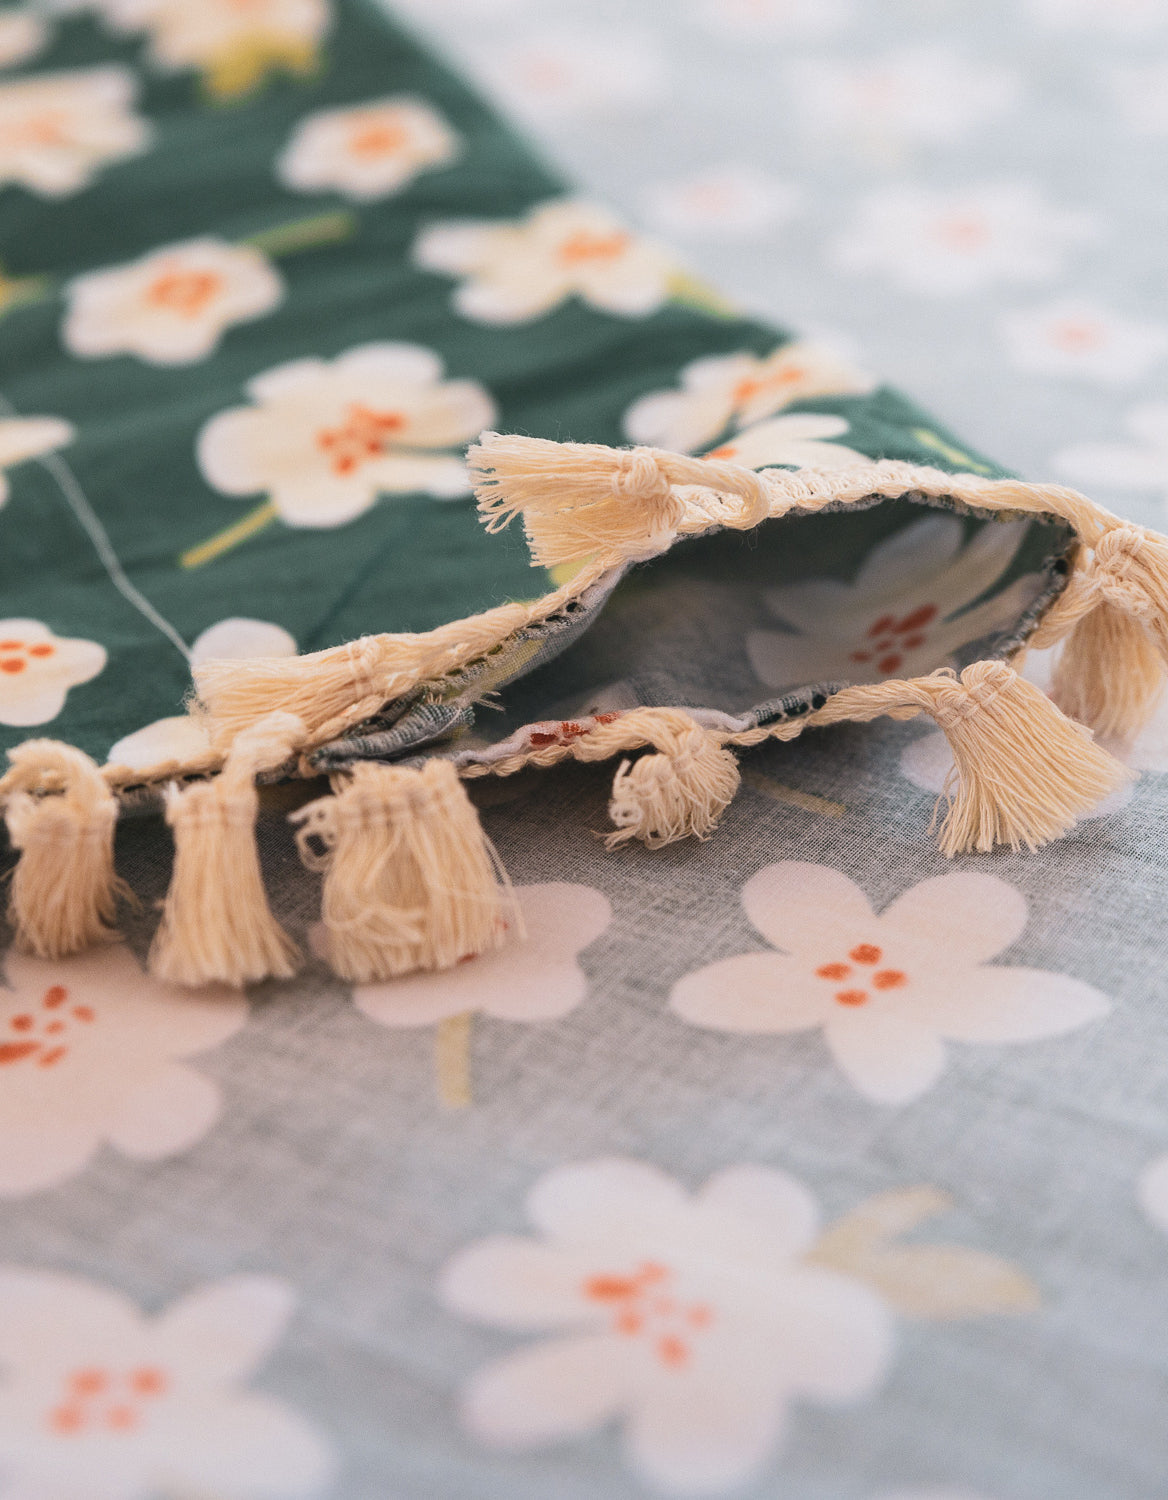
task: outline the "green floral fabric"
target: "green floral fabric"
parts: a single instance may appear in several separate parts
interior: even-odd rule
[[[482,427],[613,444],[642,439],[704,451],[731,436],[752,464],[891,457],[999,473],[907,402],[799,344],[794,375],[781,362],[787,335],[739,315],[656,246],[579,199],[454,75],[363,0],[276,6],[264,32],[231,6],[163,7],[151,23],[109,0],[46,24],[0,81],[0,394],[0,461],[8,467],[0,527],[0,748],[46,733],[103,758],[158,760],[190,684],[190,657],[315,650],[368,632],[418,630],[550,587],[516,536],[487,537],[478,523],[460,458]],[[855,557],[826,565],[850,580]]]

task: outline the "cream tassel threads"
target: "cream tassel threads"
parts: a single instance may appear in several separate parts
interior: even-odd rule
[[[1064,711],[1112,740],[1128,741],[1145,726],[1163,689],[1168,658],[1168,544],[1165,539],[1140,527],[1121,525],[1103,533],[1095,545],[1094,554],[1068,586],[1066,604],[1055,604],[1055,635],[1059,615],[1073,622],[1053,677],[1052,694]]]
[[[684,487],[700,486],[733,497],[738,503],[728,511],[719,506],[706,522],[753,528],[770,513],[771,493],[767,477],[741,465],[698,458],[645,447],[626,449],[486,433],[468,452],[468,465],[487,531],[496,532],[521,513],[534,562],[548,567],[595,556],[612,562],[645,560],[668,550],[690,508]]]
[[[237,737],[219,775],[212,780],[168,789],[166,814],[175,842],[174,868],[159,927],[150,952],[150,971],[163,981],[194,986],[217,982],[237,987],[269,977],[289,978],[298,968],[296,947],[274,918],[266,898],[256,840],[258,802],[255,775],[282,765],[301,742],[305,727],[294,715],[273,713]]]
[[[305,864],[324,871],[322,914],[330,965],[340,977],[359,983],[396,977],[418,970],[440,970],[498,946],[520,931],[518,910],[499,863],[452,764],[435,758],[417,769],[371,762],[357,764],[337,791],[295,812],[291,819],[302,824],[297,839]],[[323,855],[312,850],[313,839],[324,847]]]
[[[964,852],[987,852],[997,844],[1034,849],[1067,832],[1081,816],[1134,775],[1093,740],[1090,730],[1066,717],[1046,695],[1001,661],[987,660],[967,666],[958,677],[947,668],[920,679],[846,689],[833,696],[823,709],[802,722],[804,726],[870,719],[886,713],[901,718],[913,706],[931,715],[948,740],[955,762],[953,790],[946,789],[948,808],[940,828],[939,847],[947,857]]]
[[[8,795],[6,817],[11,842],[21,855],[13,874],[8,909],[17,945],[41,958],[54,959],[115,938],[113,929],[118,895],[130,895],[114,871],[113,842],[117,813],[116,800],[95,762],[78,750],[53,740],[30,740],[8,751],[12,767],[2,781]]]

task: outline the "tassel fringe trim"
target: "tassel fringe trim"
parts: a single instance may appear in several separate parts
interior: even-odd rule
[[[883,461],[846,470],[764,470],[645,448],[625,450],[488,434],[468,455],[484,520],[492,532],[521,514],[538,564],[584,563],[569,582],[535,602],[508,604],[422,634],[378,635],[298,658],[205,662],[196,669],[199,717],[211,746],[198,760],[139,771],[96,764],[69,746],[38,739],[13,749],[0,794],[11,841],[20,854],[8,905],[18,944],[42,956],[55,957],[110,938],[122,887],[112,863],[117,788],[211,775],[168,790],[166,815],[175,836],[174,872],[151,957],[153,972],[176,983],[242,983],[294,973],[299,955],[267,904],[255,842],[258,775],[313,773],[306,753],[417,689],[432,693],[634,562],[664,552],[677,538],[718,528],[749,529],[768,518],[902,496],[956,502],[985,515],[1043,515],[1070,523],[1081,542],[1072,577],[1030,638],[1030,645],[1063,645],[1051,700],[997,660],[919,678],[844,689],[801,718],[741,731],[706,727],[681,709],[635,709],[559,743],[526,749],[493,763],[463,765],[461,775],[510,774],[524,766],[621,756],[610,801],[610,848],[637,840],[651,847],[711,833],[739,786],[736,750],[840,722],[929,714],[951,742],[956,769],[938,810],[940,847],[948,855],[1005,845],[1034,848],[1058,836],[1131,775],[1091,734],[1122,742],[1139,731],[1154,707],[1168,672],[1168,538],[1122,521],[1074,491]],[[451,763],[434,759],[417,768],[366,763],[298,816],[305,861],[324,872],[323,927],[337,971],[356,982],[442,967],[498,946],[517,930],[518,915],[505,878]]]

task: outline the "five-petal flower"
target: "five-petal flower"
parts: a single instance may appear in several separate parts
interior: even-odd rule
[[[716,1494],[756,1476],[780,1439],[786,1406],[799,1399],[835,1404],[857,1401],[878,1387],[892,1353],[893,1323],[886,1303],[862,1281],[805,1260],[817,1237],[818,1208],[805,1187],[781,1171],[743,1165],[718,1172],[692,1198],[672,1179],[649,1165],[618,1158],[555,1168],[536,1184],[527,1205],[539,1239],[496,1235],[458,1253],[445,1267],[441,1290],[445,1303],[464,1316],[515,1331],[552,1331],[556,1336],[490,1364],[472,1379],[465,1394],[464,1417],[473,1433],[493,1445],[521,1449],[572,1438],[623,1416],[629,1461],[647,1482],[670,1495]]]
[[[603,311],[621,317],[644,317],[666,302],[677,269],[674,257],[666,250],[633,234],[606,209],[576,199],[558,199],[535,206],[524,218],[516,221],[439,223],[424,231],[413,248],[416,262],[425,270],[462,278],[453,298],[456,308],[464,317],[491,324],[522,323],[540,317],[574,295]]]
[[[212,1048],[239,1030],[245,1022],[248,1004],[238,992],[217,986],[194,992],[164,985],[143,973],[128,947],[113,944],[61,960],[43,960],[9,951],[4,964],[9,988],[0,990],[0,1196],[14,1196],[46,1189],[80,1172],[104,1140],[137,1159],[158,1160],[187,1148],[206,1134],[220,1113],[218,1087],[178,1060]]]
[[[695,452],[711,444],[729,428],[751,428],[793,403],[825,396],[869,393],[875,381],[828,350],[803,341],[779,346],[770,354],[762,357],[745,352],[699,358],[681,369],[681,389],[652,392],[633,403],[624,416],[624,427],[631,441],[683,452]],[[832,421],[835,433],[847,432],[847,424],[839,417],[817,417],[817,422]],[[810,459],[770,458],[771,463],[822,462],[821,453]],[[849,463],[864,462],[864,457],[844,448]],[[794,428],[777,428],[777,433],[794,435]],[[807,436],[824,435],[819,427]],[[731,441],[741,445],[741,433]]]
[[[440,114],[425,101],[404,97],[393,97],[344,108],[316,112],[300,121],[277,163],[277,174],[286,185],[302,193],[334,190],[356,201],[373,201],[402,190],[421,172],[446,165],[457,157],[461,143]]]
[[[45,197],[64,197],[88,185],[102,164],[144,151],[150,140],[150,125],[131,110],[138,86],[130,69],[114,65],[38,75],[0,84],[0,185],[14,182]]]
[[[944,664],[952,652],[1014,624],[1041,587],[1037,575],[1025,574],[981,603],[975,603],[1005,574],[1025,536],[1025,523],[994,522],[984,525],[966,542],[963,522],[954,515],[931,513],[894,533],[871,550],[852,583],[822,577],[773,589],[766,594],[767,607],[786,630],[751,630],[746,641],[752,667],[761,681],[773,689],[832,682],[868,683],[920,675]]]
[[[442,361],[431,350],[411,344],[386,342],[356,346],[332,361],[304,358],[268,370],[247,383],[253,405],[220,412],[200,432],[197,448],[199,464],[209,483],[225,494],[242,497],[266,491],[284,523],[297,527],[331,528],[347,524],[372,506],[380,493],[421,492],[448,499],[467,493],[471,485],[459,450],[491,423],[495,406],[483,386],[472,380],[442,381]]]
[[[1108,1013],[1109,1000],[1087,983],[1054,972],[988,963],[1021,935],[1027,920],[1027,901],[1014,887],[991,875],[962,873],[925,880],[906,891],[881,915],[875,915],[863,892],[841,872],[823,865],[784,861],[764,868],[746,884],[741,899],[750,922],[778,951],[753,952],[718,961],[684,977],[672,990],[671,1009],[693,1024],[730,1032],[783,1034],[820,1028],[838,1066],[861,1093],[879,1103],[902,1104],[919,1096],[935,1082],[945,1065],[945,1040],[992,1044],[1021,1042],[1062,1035]]]
[[[63,710],[69,689],[91,680],[103,670],[107,659],[106,649],[96,642],[85,639],[59,637],[40,621],[20,618],[0,619],[0,724],[18,727],[34,726],[50,722]]]
[[[282,278],[261,251],[208,236],[163,247],[127,264],[84,274],[66,285],[68,309],[61,333],[64,345],[73,355],[92,359],[127,352],[157,366],[196,363],[213,353],[227,327],[263,316],[279,304],[285,291]]]
[[[151,1317],[114,1289],[60,1273],[0,1267],[0,1358],[7,1375],[0,1387],[0,1444],[8,1495],[75,1500],[135,1500],[155,1494],[214,1495],[225,1500],[305,1500],[321,1492],[333,1469],[331,1449],[313,1426],[279,1400],[243,1385],[281,1336],[295,1301],[288,1284],[267,1276],[237,1275],[199,1287]]]

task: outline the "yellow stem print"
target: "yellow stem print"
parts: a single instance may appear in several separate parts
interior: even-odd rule
[[[671,276],[669,282],[670,297],[674,301],[709,316],[726,319],[735,318],[740,315],[738,308],[713,287],[687,270],[677,269]]]
[[[341,211],[318,215],[280,225],[242,237],[238,243],[255,249],[268,256],[278,257],[350,238],[357,229],[357,218],[351,213]]]
[[[43,276],[8,277],[0,266],[0,316],[17,307],[43,298],[51,294],[52,284],[51,278]]]
[[[440,1102],[446,1109],[460,1109],[470,1107],[472,1100],[470,1045],[472,1034],[472,1013],[465,1012],[446,1018],[437,1024],[435,1039],[435,1059],[437,1086]]]
[[[209,63],[202,79],[205,92],[216,102],[233,102],[252,92],[264,82],[270,73],[279,70],[301,75],[313,72],[319,65],[318,53],[313,43],[296,36],[272,32],[257,32],[221,51]]]
[[[819,815],[836,818],[847,812],[844,804],[808,793],[776,781],[760,772],[748,768],[741,773],[743,781],[771,799]]]
[[[278,517],[275,503],[269,500],[263,502],[240,520],[206,541],[180,554],[179,565],[187,569],[197,568],[219,557],[262,530]]]
[[[951,462],[962,466],[965,470],[985,475],[992,474],[992,468],[976,460],[966,452],[948,443],[929,429],[921,427],[912,430],[912,437],[923,446],[927,447],[940,454]]]

